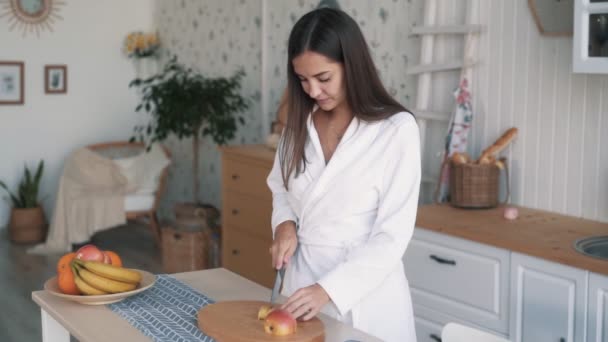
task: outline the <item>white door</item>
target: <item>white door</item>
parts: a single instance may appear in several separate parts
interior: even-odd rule
[[[585,340],[586,295],[587,285],[587,271],[562,265],[536,258],[515,253],[511,254],[511,291],[510,338],[515,342],[541,341],[546,342],[576,342]]]
[[[603,342],[608,341],[608,277],[592,273],[589,276],[589,287],[588,308],[589,312],[588,319],[588,342]]]

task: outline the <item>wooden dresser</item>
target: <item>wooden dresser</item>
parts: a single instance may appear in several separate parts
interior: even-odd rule
[[[271,221],[272,205],[272,195],[265,181],[272,167],[275,152],[262,145],[241,145],[221,147],[222,157],[222,258],[223,267],[264,286],[273,287],[275,272],[272,267],[269,251],[272,241]]]

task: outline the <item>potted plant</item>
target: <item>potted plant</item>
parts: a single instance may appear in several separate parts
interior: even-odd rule
[[[222,145],[234,137],[237,127],[237,122],[244,125],[244,120],[238,113],[248,108],[247,102],[239,93],[241,80],[244,75],[244,71],[239,71],[230,77],[208,78],[178,62],[177,57],[172,57],[160,73],[146,79],[137,78],[130,83],[129,87],[139,87],[141,92],[141,101],[136,108],[137,112],[144,110],[151,114],[152,119],[149,124],[135,127],[135,135],[130,141],[138,140],[143,141],[147,139],[149,144],[163,141],[171,134],[175,134],[179,139],[192,138],[192,147],[193,201],[198,204],[200,183],[198,178],[199,152],[199,142],[201,137],[210,136],[216,144]]]
[[[13,207],[12,206],[9,226],[9,236],[12,241],[22,243],[31,243],[43,241],[46,236],[47,226],[43,210],[38,201],[39,187],[43,172],[44,166],[44,162],[40,160],[34,176],[27,166],[24,167],[24,173],[22,178],[15,193],[11,192],[5,183],[0,180],[0,187],[4,188],[9,194]]]

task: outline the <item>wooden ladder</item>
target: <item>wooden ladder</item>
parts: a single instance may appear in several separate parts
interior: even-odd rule
[[[451,118],[453,109],[434,108],[431,99],[431,84],[433,80],[433,73],[456,70],[461,70],[461,77],[463,72],[467,78],[471,80],[471,67],[477,63],[473,56],[466,53],[474,49],[465,49],[465,55],[459,60],[455,60],[439,63],[434,63],[435,35],[463,35],[463,44],[475,43],[478,33],[483,32],[484,27],[478,24],[478,0],[463,0],[463,4],[467,5],[465,23],[461,25],[442,25],[437,22],[438,3],[442,0],[425,0],[423,24],[412,28],[411,34],[421,36],[420,63],[407,69],[407,75],[418,75],[416,104],[414,110],[420,130],[421,148],[422,159],[439,157],[437,163],[423,163],[422,174],[421,201],[428,202],[439,179],[439,175],[444,149],[443,144],[439,150],[437,146],[427,146],[426,141],[427,134],[431,125],[442,125],[446,134]],[[422,193],[426,188],[431,189],[429,193]],[[424,167],[425,164],[433,165],[433,167]],[[454,84],[454,90],[459,84]]]

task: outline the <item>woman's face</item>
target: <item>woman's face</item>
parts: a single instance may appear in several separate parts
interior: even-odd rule
[[[316,52],[306,51],[292,60],[292,64],[296,75],[299,79],[303,89],[311,98],[315,100],[318,106],[325,111],[331,111],[345,102],[346,92],[344,82],[344,69],[342,63],[336,62]]]

